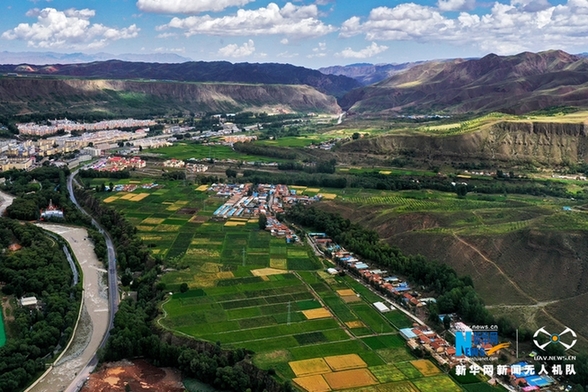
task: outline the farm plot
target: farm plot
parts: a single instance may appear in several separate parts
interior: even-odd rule
[[[443,375],[442,376],[428,377],[412,381],[421,392],[460,392],[461,388],[447,376]]]

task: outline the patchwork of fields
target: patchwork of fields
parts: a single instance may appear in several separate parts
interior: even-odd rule
[[[292,245],[259,229],[256,220],[239,219],[225,222],[216,222],[210,219],[212,212],[225,201],[209,196],[204,189],[178,182],[170,181],[155,189],[138,189],[130,193],[104,193],[99,195],[110,205],[122,211],[137,228],[140,235],[154,255],[163,259],[168,270],[160,279],[173,294],[162,305],[163,315],[158,321],[159,325],[177,333],[220,343],[225,347],[244,348],[253,351],[255,364],[264,369],[273,369],[281,380],[292,380],[298,387],[310,392],[343,390],[357,392],[400,391],[429,392],[462,390],[458,383],[427,360],[416,360],[408,350],[398,330],[412,325],[412,321],[401,312],[395,311],[381,314],[371,304],[381,299],[366,287],[347,276],[332,276],[322,271],[324,267],[306,245]],[[189,291],[180,292],[181,283],[188,283]]]

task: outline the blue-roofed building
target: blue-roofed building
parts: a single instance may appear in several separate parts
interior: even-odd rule
[[[417,336],[412,330],[412,328],[402,328],[404,329],[400,329],[400,333],[404,339],[408,340],[417,338]]]

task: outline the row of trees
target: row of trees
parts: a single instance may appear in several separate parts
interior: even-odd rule
[[[336,169],[336,159],[332,159],[328,161],[319,161],[314,163],[308,164],[304,164],[297,162],[286,162],[278,164],[278,170],[290,170],[303,171],[307,173],[326,173],[331,174],[335,173]]]
[[[45,370],[45,359],[51,358],[57,348],[65,346],[72,333],[82,293],[81,283],[72,287],[73,276],[69,265],[59,243],[45,235],[41,229],[29,224],[24,225],[15,220],[0,218],[0,243],[3,249],[10,243],[19,243],[23,249],[11,252],[4,251],[0,253],[0,281],[7,282],[2,288],[3,294],[17,297],[28,296],[35,296],[42,305],[39,309],[28,309],[18,306],[12,308],[13,321],[6,320],[8,336],[6,344],[0,348],[0,392],[10,392],[22,389],[29,384]]]
[[[293,160],[297,159],[297,153],[289,149],[278,147],[273,147],[269,148],[266,146],[258,145],[251,143],[234,143],[232,148],[236,151],[246,154],[269,157],[274,158],[282,159]]]

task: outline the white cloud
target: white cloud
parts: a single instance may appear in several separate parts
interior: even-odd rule
[[[474,9],[476,5],[475,0],[438,0],[437,4],[438,8],[442,11],[461,11],[470,10]],[[544,0],[542,1],[548,1]]]
[[[134,24],[126,28],[118,29],[105,26],[101,24],[90,24],[90,19],[95,16],[95,11],[88,9],[77,10],[72,8],[61,12],[53,8],[46,8],[41,10],[35,9],[28,11],[26,15],[37,18],[37,22],[32,24],[22,23],[13,29],[6,31],[1,35],[2,39],[27,41],[27,46],[39,48],[51,48],[86,49],[101,48],[116,40],[133,38],[137,37],[140,29]]]
[[[195,14],[209,11],[218,12],[230,7],[243,6],[255,0],[138,0],[136,4],[137,8],[144,12],[163,13]]]
[[[174,17],[168,24],[156,27],[160,31],[172,28],[183,30],[186,36],[200,34],[228,36],[275,35],[279,34],[295,38],[306,38],[322,36],[336,30],[333,26],[324,24],[318,17],[318,10],[316,5],[296,6],[291,3],[286,3],[282,9],[276,3],[270,3],[266,6],[255,10],[238,10],[236,14],[215,18],[208,15],[202,16],[192,16],[185,18]]]
[[[327,46],[326,42],[322,42],[318,43],[318,47],[312,48],[313,54],[307,55],[308,58],[322,57],[326,57],[327,56],[326,49],[327,51]]]
[[[222,56],[235,58],[246,57],[251,55],[255,52],[255,48],[254,41],[250,39],[241,46],[239,46],[236,44],[230,44],[218,50],[218,54],[222,55]]]
[[[371,45],[365,48],[358,51],[355,51],[350,48],[345,48],[342,52],[337,55],[344,58],[350,58],[363,59],[372,57],[387,50],[388,46],[380,45],[372,41]]]
[[[280,43],[284,45],[287,45],[289,42],[290,41],[286,38],[284,38],[280,40]]]
[[[500,54],[511,54],[526,50],[535,51],[557,48],[565,50],[574,50],[588,44],[588,0],[568,0],[567,3],[554,6],[543,0],[515,0],[510,4],[496,3],[484,14],[479,15],[462,11],[457,17],[449,17],[442,13],[440,9],[411,3],[404,3],[392,8],[386,7],[378,7],[373,9],[365,21],[358,17],[352,17],[343,23],[340,30],[340,37],[364,35],[367,40],[413,41],[431,43],[444,43],[476,46],[483,52],[491,51]],[[447,8],[459,5],[461,0],[439,0]]]

